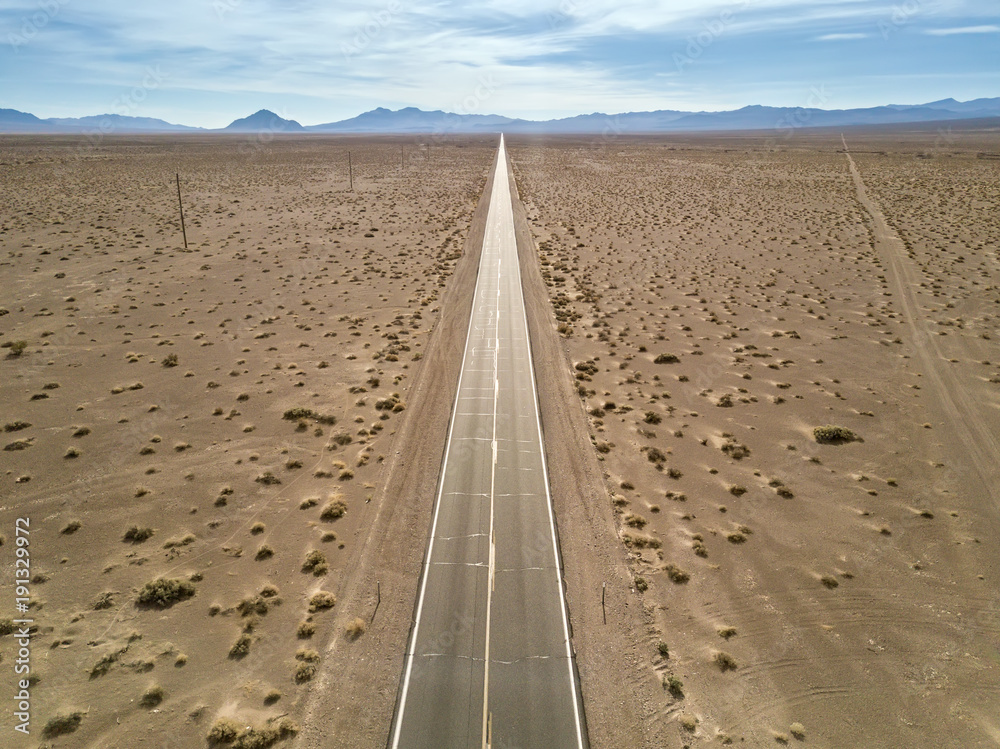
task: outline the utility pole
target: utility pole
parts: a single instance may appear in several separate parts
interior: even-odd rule
[[[353,172],[351,152],[349,150],[348,154],[349,160],[349,182],[350,186],[349,189],[353,192]]]
[[[186,237],[186,230],[185,226],[179,178],[179,173],[176,173],[176,180],[178,200],[180,213],[180,217],[184,246],[185,250],[188,249],[188,245]]]

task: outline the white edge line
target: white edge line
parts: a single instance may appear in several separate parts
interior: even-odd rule
[[[583,749],[582,727],[579,711],[579,700],[573,668],[573,661],[567,617],[568,606],[564,595],[562,579],[562,570],[557,542],[554,517],[550,492],[545,451],[540,419],[540,413],[527,317],[523,285],[521,281],[519,254],[517,250],[516,231],[513,222],[512,195],[510,193],[508,176],[507,192],[510,199],[512,231],[514,231],[516,264],[518,283],[521,294],[522,313],[525,329],[534,406],[542,466],[553,547],[554,560],[557,573],[557,585],[559,592],[561,613],[565,640],[569,679],[573,698],[573,704],[578,746]],[[506,151],[504,147],[503,152],[506,174]]]
[[[485,234],[489,227],[489,217],[492,210],[492,187],[490,204],[487,211],[486,224],[484,231],[484,245],[481,249],[480,263],[477,267],[477,275],[466,340],[448,435],[445,453],[443,460],[429,542],[425,559],[429,562],[432,555],[445,478],[452,441],[452,435],[458,408],[458,402],[475,315],[476,305],[479,295],[479,285],[483,256],[482,252],[485,248]],[[413,650],[416,646],[429,571],[429,564],[422,563],[422,571],[423,577],[415,615],[412,634],[407,647],[407,665],[400,697],[399,708],[393,730],[393,749],[397,749],[400,739],[400,730],[405,711],[407,695],[414,657]],[[496,173],[494,168],[494,186]]]

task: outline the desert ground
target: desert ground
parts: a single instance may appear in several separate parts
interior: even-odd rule
[[[796,132],[787,138],[740,135],[510,139],[519,245],[574,641],[592,746],[995,746],[1000,744],[1000,412],[1000,158],[996,132],[919,129],[890,131]],[[0,537],[0,633],[20,616],[33,618],[30,738],[13,733],[10,710],[0,718],[6,746],[94,747],[293,746],[384,746],[394,705],[471,300],[496,139],[430,136],[402,138],[3,138],[0,142]],[[18,518],[30,519],[30,610],[25,616],[13,609]],[[0,634],[0,702],[14,704],[17,643]],[[180,173],[189,248],[182,247],[174,174]],[[841,426],[840,439],[817,441],[814,428]]]

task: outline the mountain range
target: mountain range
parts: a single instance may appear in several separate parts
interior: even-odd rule
[[[613,114],[595,113],[553,120],[528,120],[495,115],[460,114],[409,107],[394,111],[381,107],[346,120],[307,126],[264,109],[220,129],[206,129],[170,123],[160,119],[109,114],[74,118],[39,118],[32,114],[12,109],[0,109],[0,133],[71,133],[93,135],[152,133],[237,133],[282,134],[328,133],[431,134],[467,133],[605,134],[739,130],[769,130],[790,132],[799,128],[814,127],[915,123],[1000,117],[1000,96],[960,102],[950,98],[917,105],[894,105],[838,110],[753,105],[730,111],[700,112],[665,110]]]

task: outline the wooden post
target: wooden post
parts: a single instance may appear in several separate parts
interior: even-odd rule
[[[381,602],[380,585],[380,581],[376,580],[377,588],[377,598],[376,605],[372,613],[371,618],[369,623],[373,622],[376,614]]]
[[[401,161],[401,172],[405,171],[404,151],[404,147],[401,143],[400,149]]]
[[[177,173],[176,178],[177,192],[179,205],[181,226],[184,245],[184,249],[188,249],[188,245],[186,237],[186,231],[184,219],[183,209],[179,179],[179,173]]]
[[[602,585],[602,608],[603,622],[606,626],[607,621],[606,620],[606,610],[605,606],[606,586],[606,581]]]
[[[349,158],[349,182],[350,186],[349,189],[353,192],[353,173],[351,153],[350,150],[348,154]]]

